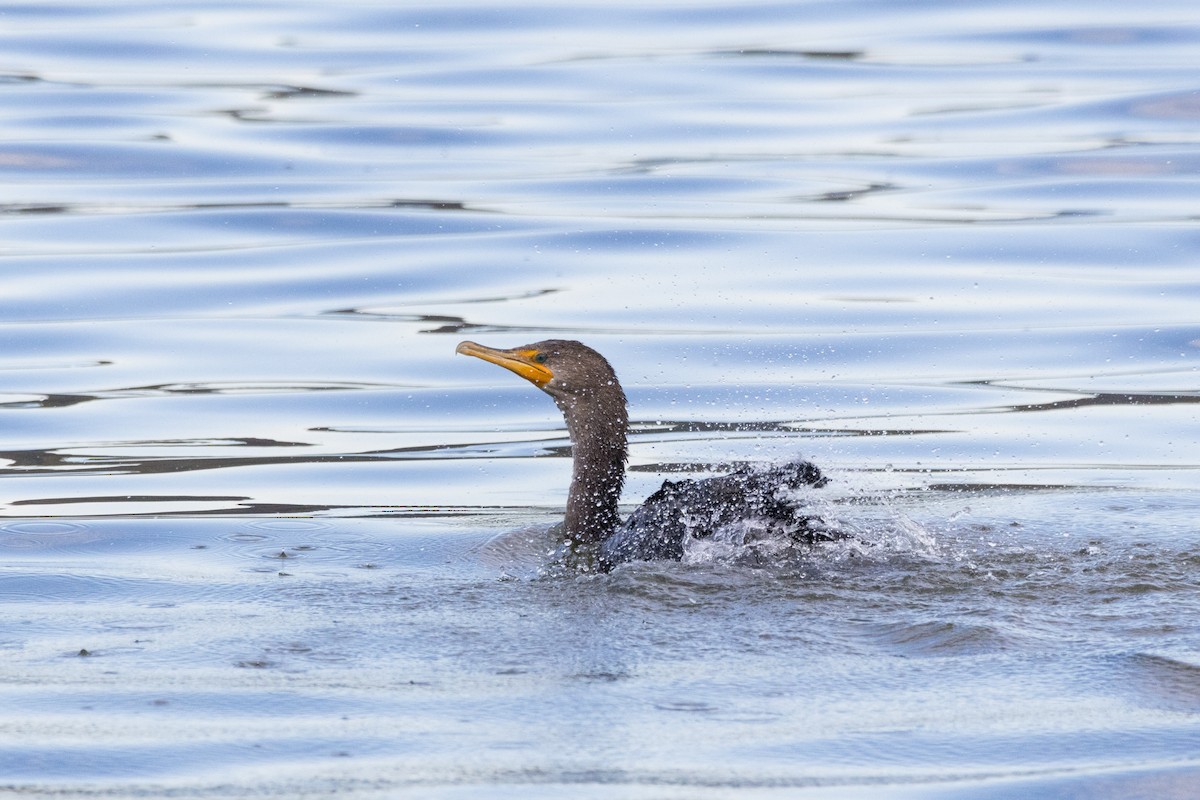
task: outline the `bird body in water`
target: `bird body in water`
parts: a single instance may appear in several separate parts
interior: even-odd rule
[[[721,528],[745,520],[767,521],[783,528],[794,540],[811,543],[832,538],[789,498],[798,488],[824,486],[825,480],[816,466],[802,460],[760,471],[743,468],[730,474],[699,480],[667,481],[622,523],[617,508],[624,481],[627,452],[628,417],[626,397],[609,362],[596,351],[574,340],[547,340],[507,350],[495,349],[465,340],[455,351],[502,366],[534,384],[552,397],[563,414],[573,450],[573,471],[563,528],[567,547],[579,567],[607,570],[621,562],[682,558],[687,537],[706,538]]]

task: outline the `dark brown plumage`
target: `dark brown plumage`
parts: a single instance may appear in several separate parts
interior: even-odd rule
[[[574,340],[547,340],[507,350],[492,349],[469,341],[458,345],[457,352],[498,364],[529,380],[551,396],[562,411],[573,448],[573,471],[564,523],[565,539],[573,551],[591,559],[601,570],[626,561],[682,558],[687,537],[705,538],[721,528],[745,520],[770,522],[798,541],[812,542],[833,538],[791,500],[790,494],[803,486],[816,487],[826,483],[816,465],[801,461],[758,471],[744,468],[727,475],[700,480],[668,481],[622,524],[617,509],[624,479],[627,450],[628,419],[625,395],[610,364],[598,352]]]

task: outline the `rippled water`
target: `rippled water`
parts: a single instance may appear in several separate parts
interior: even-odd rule
[[[1194,798],[1200,787],[1200,470],[1197,462],[1200,335],[1200,13],[1193,2],[881,2],[562,4],[240,2],[80,3],[0,4],[0,514],[0,795],[104,797],[1103,798]],[[628,390],[634,427],[627,508],[676,472],[811,456],[834,480],[814,501],[856,541],[766,560],[729,541],[695,545],[682,564],[639,564],[589,578],[540,572],[569,479],[565,432],[552,402],[508,373],[452,353],[463,337],[507,347],[550,336],[581,338],[609,356]]]

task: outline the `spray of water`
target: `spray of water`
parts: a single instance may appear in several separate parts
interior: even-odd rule
[[[691,564],[733,564],[776,565],[816,559],[831,561],[851,559],[888,560],[896,557],[941,558],[946,556],[945,549],[931,527],[911,517],[890,493],[867,489],[856,489],[844,486],[838,491],[815,493],[810,490],[799,490],[786,498],[795,505],[797,518],[806,517],[808,529],[827,533],[833,540],[812,545],[796,538],[794,528],[768,520],[749,518],[719,528],[711,537],[685,539],[683,562]]]

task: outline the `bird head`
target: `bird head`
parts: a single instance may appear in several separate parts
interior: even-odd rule
[[[561,402],[571,403],[575,400],[612,394],[621,392],[615,373],[605,358],[588,346],[574,340],[546,340],[510,349],[495,349],[468,341],[461,342],[456,349],[457,353],[476,357],[503,367],[526,379]]]

